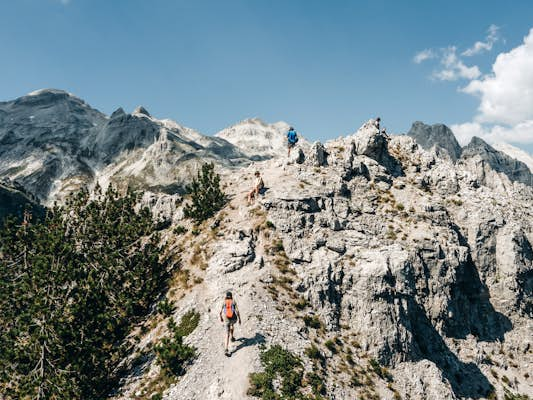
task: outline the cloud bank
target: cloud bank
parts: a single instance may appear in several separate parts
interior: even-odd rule
[[[439,69],[433,72],[430,78],[445,81],[455,81],[462,80],[468,82],[458,91],[478,98],[480,102],[476,113],[471,121],[450,126],[461,144],[467,144],[473,136],[478,136],[491,143],[502,142],[524,144],[533,144],[533,27],[520,45],[507,52],[500,53],[493,64],[490,72],[484,76],[477,65],[467,66],[462,57],[471,57],[493,49],[494,44],[500,40],[499,28],[495,25],[491,25],[484,40],[478,42],[458,55],[457,46],[450,46],[439,50],[429,49],[424,50],[414,55],[413,62],[418,64],[434,58],[439,60]]]
[[[461,91],[479,98],[480,102],[477,112],[472,122],[452,126],[452,130],[462,137],[480,136],[492,142],[501,141],[519,143],[533,143],[533,29],[531,29],[522,44],[508,52],[500,53],[493,64],[491,73],[478,79],[471,80]]]

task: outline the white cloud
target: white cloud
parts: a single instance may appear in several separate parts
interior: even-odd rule
[[[428,54],[436,54],[440,62],[440,68],[433,73],[432,78],[444,81],[455,81],[461,79],[469,81],[460,91],[467,94],[478,97],[480,101],[476,115],[469,122],[452,125],[452,130],[461,144],[466,145],[473,136],[478,136],[490,143],[507,142],[505,143],[528,144],[533,144],[533,27],[523,41],[523,43],[507,52],[501,53],[497,56],[489,74],[483,76],[477,66],[467,66],[461,57],[471,56],[482,52],[491,50],[496,42],[500,40],[499,29],[496,25],[490,25],[485,41],[476,42],[472,47],[458,55],[456,46],[451,46],[441,49],[437,53],[429,48]]]
[[[481,100],[476,118],[478,122],[493,123],[500,123],[512,125],[518,124],[529,119],[533,120],[533,29],[531,29],[521,45],[506,53],[499,54],[492,68],[492,73],[480,79],[471,81],[462,91],[469,94],[479,96]]]
[[[441,50],[441,59],[440,61],[443,66],[443,68],[433,73],[432,77],[439,80],[448,81],[455,81],[461,79],[466,79],[470,80],[475,79],[481,76],[481,72],[476,65],[469,67],[463,63],[463,62],[457,55],[457,49],[454,45],[449,47]]]
[[[429,59],[435,58],[436,56],[435,52],[431,49],[425,49],[415,54],[413,58],[413,62],[417,64],[419,64]]]
[[[485,41],[478,41],[470,48],[464,51],[461,55],[466,56],[473,56],[481,53],[485,51],[490,51],[495,43],[500,39],[499,31],[499,27],[493,24],[489,27],[487,31],[487,35]]]
[[[497,125],[485,125],[478,122],[467,122],[467,123],[451,125],[451,128],[460,144],[464,145],[468,144],[472,137],[475,136],[479,137],[490,143],[497,143],[501,142],[510,143],[517,143],[524,144],[533,143],[533,120],[527,120],[513,126]]]
[[[441,67],[432,73],[431,78],[443,81],[456,81],[462,79],[472,80],[478,78],[482,75],[478,65],[469,66],[465,64],[461,57],[466,57],[475,55],[483,52],[492,50],[495,43],[500,40],[499,27],[493,24],[488,28],[485,40],[476,42],[472,47],[464,51],[458,56],[456,46],[449,46],[445,48],[435,49],[426,49],[416,53],[413,59],[414,63],[419,64],[430,59],[439,59]]]

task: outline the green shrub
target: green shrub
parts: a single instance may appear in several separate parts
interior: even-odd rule
[[[327,340],[324,344],[328,350],[335,354],[337,353],[337,350],[335,342],[332,340]]]
[[[319,349],[315,345],[311,345],[311,346],[305,349],[305,353],[310,359],[317,360],[321,360],[324,358],[323,357]]]
[[[158,303],[157,308],[158,313],[162,314],[163,316],[167,317],[171,316],[174,310],[174,307],[172,303],[167,299],[164,300]]]
[[[326,388],[325,386],[323,377],[313,372],[306,374],[305,378],[309,385],[311,386],[313,394],[317,395],[325,395],[326,393]]]
[[[301,360],[290,352],[278,345],[274,345],[269,349],[261,353],[260,360],[265,372],[253,373],[249,374],[250,387],[248,391],[249,395],[260,398],[264,400],[298,400],[303,398],[302,389],[303,368]],[[274,390],[273,380],[280,381],[279,391]]]
[[[211,217],[225,205],[227,199],[220,186],[220,176],[214,172],[214,163],[207,163],[202,165],[201,169],[198,173],[197,177],[186,187],[187,192],[191,195],[191,203],[185,205],[184,210],[184,217],[193,219],[198,223]]]
[[[300,311],[304,309],[309,305],[307,301],[306,300],[302,298],[303,299],[299,299],[295,304],[295,307]]]
[[[351,380],[351,385],[355,387],[359,387],[363,385],[363,384],[357,375],[354,375]]]
[[[183,336],[187,336],[195,330],[198,325],[200,318],[200,314],[192,309],[181,317],[180,323],[176,329],[179,335]]]
[[[378,361],[374,359],[370,359],[369,364],[371,371],[372,371],[377,374],[380,378],[387,380],[388,382],[392,382],[393,378],[389,371],[384,367],[381,366]]]
[[[282,240],[278,240],[276,241],[275,241],[273,246],[273,250],[278,253],[283,252],[284,252],[284,248]]]
[[[174,234],[179,235],[186,233],[186,228],[181,225],[177,225],[173,230]]]
[[[196,358],[196,349],[183,343],[183,338],[174,322],[171,319],[168,324],[168,328],[172,333],[172,337],[163,338],[159,344],[154,347],[158,362],[165,373],[171,376],[180,376],[184,374],[186,366]]]
[[[307,315],[303,317],[304,322],[306,326],[316,329],[320,329],[321,327],[321,323],[318,317],[316,316],[309,316]]]
[[[275,227],[274,223],[269,220],[268,219],[265,223],[266,227],[270,229],[275,229]]]

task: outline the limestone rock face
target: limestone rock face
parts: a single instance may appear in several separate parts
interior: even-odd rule
[[[486,398],[496,384],[481,363],[472,362],[463,354],[496,349],[501,343],[514,349],[522,328],[531,327],[532,309],[531,299],[533,278],[531,209],[533,192],[530,186],[517,182],[509,184],[514,172],[507,170],[496,172],[486,163],[485,174],[494,174],[507,183],[498,187],[480,178],[476,165],[462,161],[456,164],[447,154],[441,155],[435,148],[425,151],[409,137],[393,137],[388,143],[369,123],[353,136],[328,142],[323,150],[329,154],[327,167],[299,172],[298,176],[314,184],[290,191],[291,196],[273,196],[264,202],[269,218],[278,229],[285,251],[297,274],[293,286],[311,306],[332,336],[347,334],[357,338],[359,348],[383,365],[389,366],[402,386],[402,395],[423,399]],[[391,160],[399,166],[404,175],[394,175]],[[339,398],[355,398],[339,389]],[[518,355],[523,363],[531,357]],[[531,343],[531,339],[521,336],[521,340]],[[315,158],[314,145],[310,158]]]
[[[429,150],[434,147],[444,150],[451,158],[454,161],[460,158],[462,150],[453,133],[446,125],[442,124],[427,125],[419,121],[415,121],[407,134],[407,135],[411,137],[424,149]]]
[[[468,163],[470,169],[480,183],[485,185],[490,184],[495,185],[508,186],[508,183],[519,182],[533,187],[533,175],[526,164],[518,160],[513,158],[502,152],[495,149],[478,137],[473,137],[471,141],[463,150],[461,162]]]
[[[312,166],[316,167],[327,166],[327,153],[323,144],[319,142],[314,142],[311,147],[311,148],[307,157],[307,163]]]

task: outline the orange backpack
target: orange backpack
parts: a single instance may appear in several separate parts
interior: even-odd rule
[[[225,308],[226,316],[228,319],[232,319],[234,317],[235,313],[235,307],[234,303],[232,299],[225,299]]]

